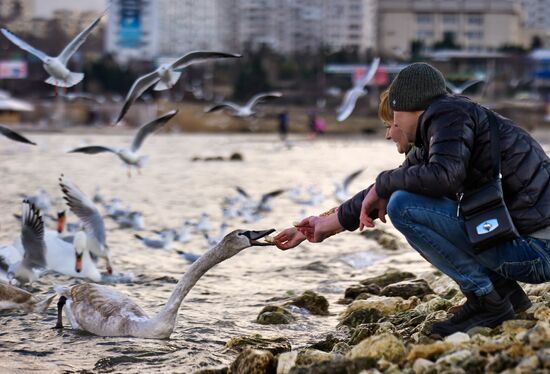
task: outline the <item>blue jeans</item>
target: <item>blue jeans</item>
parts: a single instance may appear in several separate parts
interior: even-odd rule
[[[470,292],[480,296],[490,293],[494,288],[491,280],[502,277],[527,283],[542,283],[550,281],[550,240],[543,240],[524,235],[517,239],[503,243],[479,253],[475,251],[469,242],[462,217],[457,217],[457,202],[446,198],[434,198],[405,191],[397,191],[392,194],[387,207],[387,212],[393,224],[406,238],[412,247],[416,250],[429,262],[456,282],[463,292]]]

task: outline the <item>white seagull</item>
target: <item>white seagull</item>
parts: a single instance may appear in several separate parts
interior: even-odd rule
[[[231,109],[233,116],[243,118],[253,116],[256,112],[252,111],[254,106],[261,101],[278,98],[282,97],[282,93],[278,92],[270,92],[268,93],[261,93],[254,96],[243,106],[237,104],[232,102],[226,101],[221,102],[209,107],[204,110],[207,113],[209,113],[227,108]]]
[[[5,37],[20,48],[30,53],[38,58],[43,62],[43,67],[51,76],[44,82],[57,87],[71,87],[79,83],[83,78],[85,74],[72,72],[66,66],[69,60],[85,41],[94,28],[96,27],[100,20],[106,12],[106,11],[96,19],[85,29],[74,38],[63,50],[57,57],[52,57],[37,49],[31,46],[6,29],[2,28],[1,31]]]
[[[335,183],[335,187],[334,196],[336,200],[340,203],[347,201],[351,197],[348,191],[348,187],[354,179],[362,173],[364,169],[359,169],[346,177],[342,183]]]
[[[238,54],[208,51],[194,51],[186,54],[171,63],[163,64],[156,70],[140,77],[133,83],[127,95],[121,111],[116,119],[115,124],[119,123],[125,115],[132,104],[139,97],[148,89],[155,84],[154,90],[165,90],[173,87],[181,76],[181,71],[177,71],[185,68],[190,65],[220,58],[237,58],[242,56]]]
[[[46,245],[44,239],[44,223],[39,211],[33,204],[24,199],[22,206],[22,219],[21,241],[24,252],[22,260],[11,264],[8,269],[7,276],[9,281],[16,280],[21,284],[31,284],[38,279],[35,269],[44,269],[46,266],[46,260],[45,256],[46,250]]]
[[[80,329],[99,336],[127,336],[156,339],[168,339],[174,331],[179,308],[184,298],[200,278],[211,268],[217,264],[235,255],[244,249],[253,246],[272,245],[272,243],[258,241],[276,230],[263,231],[251,231],[237,230],[230,233],[215,247],[209,250],[191,265],[179,281],[170,297],[165,305],[155,316],[149,317],[145,311],[132,300],[112,287],[86,283],[70,287],[56,287],[55,289],[60,295],[56,328],[63,328],[62,319],[63,310],[73,329]]]
[[[106,269],[109,274],[113,274],[112,265],[111,252],[106,243],[106,237],[104,221],[93,201],[80,190],[74,183],[61,174],[59,181],[66,202],[70,209],[81,221],[84,227],[86,243],[80,243],[80,247],[85,247],[94,255],[98,257],[105,258],[107,263]],[[80,237],[77,232],[75,238]]]
[[[137,152],[147,136],[161,128],[171,119],[177,114],[178,110],[173,110],[164,114],[160,117],[142,126],[137,130],[132,143],[129,148],[116,148],[99,145],[85,146],[70,150],[68,153],[79,153],[94,154],[106,152],[110,152],[116,154],[128,167],[128,172],[130,177],[130,171],[132,166],[136,167],[138,170],[143,167],[149,156],[140,156]]]
[[[452,93],[456,95],[461,95],[464,91],[473,86],[479,83],[485,82],[484,80],[472,79],[474,80],[469,80],[465,82],[458,86],[455,85],[447,80],[446,81],[445,80],[447,89]]]
[[[372,62],[367,72],[364,77],[360,79],[355,82],[353,87],[346,92],[343,102],[339,108],[337,108],[337,119],[339,122],[343,121],[348,118],[353,111],[355,107],[356,102],[360,96],[364,96],[367,92],[365,87],[373,78],[377,70],[380,63],[380,58],[376,57]]]
[[[14,141],[33,145],[37,144],[33,142],[6,126],[0,124],[0,134]]]

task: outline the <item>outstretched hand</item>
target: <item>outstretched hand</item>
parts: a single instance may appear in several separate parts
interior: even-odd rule
[[[337,214],[333,214],[326,216],[311,216],[304,219],[294,226],[307,238],[307,240],[314,243],[321,242],[325,239],[342,231],[343,229],[338,220]]]
[[[292,227],[286,229],[282,231],[274,237],[274,242],[277,247],[282,250],[287,250],[295,247],[302,243],[306,238],[296,227]]]
[[[366,226],[370,228],[374,227],[374,219],[369,216],[370,213],[375,210],[378,210],[378,217],[382,222],[386,223],[386,219],[385,219],[388,200],[379,197],[376,192],[375,186],[374,184],[365,197],[362,203],[361,211],[360,216],[360,228],[361,232]]]

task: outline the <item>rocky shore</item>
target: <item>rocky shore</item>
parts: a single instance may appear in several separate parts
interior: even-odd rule
[[[437,271],[432,272],[423,278],[417,278],[413,273],[390,269],[382,275],[361,280],[358,284],[348,288],[338,302],[347,305],[332,333],[307,347],[294,349],[287,337],[265,338],[259,335],[236,337],[227,342],[225,352],[237,356],[229,367],[209,368],[195,372],[202,374],[227,373],[275,373],[279,374],[358,373],[412,373],[416,374],[449,373],[550,373],[550,284],[523,285],[533,303],[531,308],[494,329],[484,328],[475,328],[465,333],[456,333],[440,341],[428,336],[432,322],[447,318],[449,308],[464,301],[454,282]],[[292,324],[297,314],[326,315],[330,314],[330,305],[324,297],[311,291],[306,291],[300,296],[265,306],[258,314],[257,324]]]

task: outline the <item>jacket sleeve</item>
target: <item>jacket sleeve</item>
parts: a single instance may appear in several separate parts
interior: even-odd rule
[[[352,231],[356,230],[359,226],[359,219],[363,200],[367,194],[373,186],[372,185],[367,188],[361,191],[348,200],[341,204],[338,209],[338,219],[340,224],[345,230]],[[376,217],[378,215],[376,211]]]
[[[464,110],[451,106],[433,113],[429,118],[423,118],[423,126],[427,126],[426,139],[429,139],[428,161],[417,164],[407,162],[404,166],[396,169],[385,171],[379,174],[376,180],[376,190],[378,195],[383,198],[389,198],[394,191],[403,190],[424,195],[435,197],[451,196],[458,192],[465,180],[474,139],[474,124],[472,119]]]

